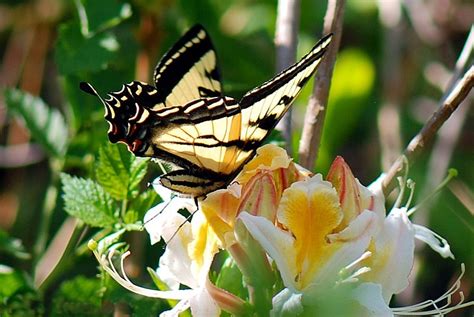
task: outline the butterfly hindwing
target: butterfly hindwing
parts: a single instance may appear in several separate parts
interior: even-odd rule
[[[182,106],[194,100],[205,97],[222,96],[219,70],[217,64],[216,54],[208,34],[201,25],[196,25],[183,35],[164,56],[158,64],[155,70],[154,77],[156,87],[136,81],[123,85],[119,91],[110,93],[103,99],[89,83],[81,83],[80,88],[84,91],[100,98],[105,108],[105,118],[109,123],[109,129],[108,133],[109,139],[112,143],[121,142],[126,143],[131,151],[136,155],[143,156],[149,156],[153,152],[147,151],[150,145],[146,143],[149,124],[147,124],[150,114],[166,107]]]
[[[146,153],[149,146],[146,141],[152,127],[155,123],[153,118],[150,118],[150,114],[154,112],[149,109],[154,108],[159,101],[156,98],[156,89],[152,86],[137,81],[123,85],[120,91],[109,93],[106,98],[102,98],[94,88],[90,84],[83,82],[80,84],[80,88],[87,93],[97,96],[102,102],[105,109],[105,113],[104,117],[109,124],[108,136],[111,143],[122,142],[127,144],[131,152],[138,156],[149,156],[150,152]]]
[[[169,50],[158,64],[154,76],[156,87],[138,82],[134,82],[124,85],[120,91],[110,93],[103,100],[89,83],[81,83],[81,89],[100,98],[106,108],[105,117],[110,125],[108,134],[111,141],[126,143],[131,151],[138,156],[148,156],[167,161],[179,168],[160,177],[162,185],[178,193],[195,197],[201,197],[230,183],[242,168],[254,155],[257,149],[264,141],[278,122],[286,112],[305,84],[314,73],[331,40],[331,36],[325,37],[307,54],[300,61],[258,87],[246,93],[240,101],[222,95],[216,55],[208,35],[201,25],[197,25],[191,29]]]

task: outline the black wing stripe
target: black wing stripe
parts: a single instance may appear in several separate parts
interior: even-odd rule
[[[310,52],[303,57],[298,63],[283,71],[270,80],[247,93],[240,102],[241,107],[244,108],[249,107],[268,96],[278,89],[285,85],[297,75],[301,71],[319,59],[321,59],[324,54],[332,36],[332,34],[330,34],[321,39],[313,48]]]
[[[228,97],[223,98],[221,97],[216,97],[214,98],[206,98],[193,101],[184,106],[178,107],[169,107],[161,109],[155,113],[160,124],[166,125],[171,124],[179,125],[192,123],[195,124],[212,121],[240,113],[241,109],[236,100]]]
[[[156,68],[154,76],[155,82],[159,95],[159,100],[163,103],[175,88],[182,90],[179,84],[185,75],[189,72],[192,67],[202,67],[198,64],[206,53],[211,52],[215,54],[213,46],[207,34],[201,25],[196,25],[187,32],[164,56]],[[213,77],[208,77],[220,82],[219,70],[216,65],[208,65],[213,68],[210,73]],[[196,87],[188,87],[189,91],[197,90],[200,85],[196,85]],[[198,73],[206,73],[205,69]],[[200,78],[200,82],[203,82],[204,78]],[[186,93],[181,90],[180,93]]]
[[[197,147],[212,148],[220,147],[225,148],[236,147],[239,149],[247,152],[254,149],[260,144],[260,139],[250,140],[245,141],[238,139],[240,140],[222,141],[218,140],[214,143],[193,142],[193,146]],[[189,145],[189,143],[185,141],[181,142],[171,141],[170,144],[179,145]]]

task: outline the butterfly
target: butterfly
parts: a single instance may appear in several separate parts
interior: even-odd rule
[[[108,136],[111,143],[122,142],[127,144],[129,150],[137,156],[151,157],[171,163],[176,169],[159,177],[161,184],[179,194],[196,198],[205,197],[208,193],[226,186],[237,176],[244,164],[250,160],[291,105],[305,84],[315,72],[331,41],[331,35],[323,37],[300,61],[278,74],[273,78],[248,92],[239,100],[224,96],[217,61],[217,56],[208,34],[201,25],[195,25],[179,39],[158,63],[153,76],[155,86],[136,81],[123,85],[119,91],[109,93],[106,98],[102,98],[91,84],[83,82],[79,83],[82,90],[99,98],[105,107],[105,118],[109,124]]]

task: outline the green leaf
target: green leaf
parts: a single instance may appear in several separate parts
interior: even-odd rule
[[[26,126],[35,140],[42,145],[45,150],[52,156],[60,156],[64,154],[67,146],[68,136],[68,131],[66,123],[61,113],[57,110],[52,108],[45,104],[41,98],[33,96],[25,92],[15,89],[5,89],[5,98],[8,109],[23,120]]]
[[[135,197],[138,193],[138,186],[146,174],[147,170],[147,159],[138,158],[133,155],[122,147],[116,145],[108,144],[99,150],[99,157],[96,169],[97,182],[113,197],[118,200],[122,200]]]
[[[53,302],[51,316],[103,316],[106,314],[101,309],[101,282],[96,278],[88,278],[80,276],[71,280],[64,282],[54,297]]]
[[[0,229],[0,253],[4,253],[9,254],[19,259],[23,259],[23,260],[31,258],[29,252],[28,254],[20,239],[15,239],[17,238],[10,237],[6,231]]]
[[[130,219],[130,222],[126,223],[133,223],[139,220],[143,219],[146,212],[154,206],[161,202],[161,199],[155,191],[150,189],[143,192],[135,199],[134,199],[130,205],[129,210],[134,212],[136,219]]]
[[[105,296],[104,294],[105,299],[115,304],[119,304],[127,307],[128,306],[131,316],[137,317],[158,316],[160,312],[163,312],[164,310],[168,310],[172,307],[167,306],[165,300],[158,300],[155,298],[150,298],[132,293],[124,288],[118,284],[114,280],[110,279],[107,279],[105,285],[106,289]]]
[[[30,278],[20,271],[3,265],[2,264],[0,272],[0,308],[1,316],[44,316],[44,308],[40,301],[39,296],[33,288]]]
[[[89,225],[97,227],[105,227],[110,226],[117,222],[114,216],[114,202],[111,196],[98,184],[92,180],[74,177],[62,172],[61,177],[63,192],[64,192],[63,197],[65,204],[65,210],[71,215],[80,219]]]
[[[170,290],[166,283],[160,279],[160,278],[154,269],[147,267],[147,271],[152,279],[156,287],[160,290],[165,291]],[[167,299],[166,301],[170,307],[175,307],[178,302],[177,300],[173,300]],[[190,316],[190,312],[191,311],[187,310],[180,314],[181,317]]]
[[[229,256],[223,264],[216,281],[216,286],[224,289],[242,298],[246,298],[248,295],[246,287],[243,284],[243,278],[242,274],[240,270],[237,266],[234,260]]]
[[[132,15],[131,7],[129,3],[121,3],[120,1],[112,0],[105,0],[101,1],[91,0],[81,0],[76,2],[79,17],[81,25],[81,30],[84,35],[88,35],[96,33],[119,24],[119,23],[128,18]],[[103,9],[107,7],[107,11]]]
[[[59,70],[62,75],[67,75],[85,71],[96,71],[105,68],[106,65],[117,56],[120,46],[114,34],[110,32],[100,33],[89,38],[84,37],[81,33],[79,23],[75,22],[71,22],[60,26],[56,48],[56,60]]]

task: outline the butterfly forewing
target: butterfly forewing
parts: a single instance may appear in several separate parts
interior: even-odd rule
[[[187,32],[165,55],[159,63],[154,73],[155,87],[136,81],[123,85],[119,91],[110,93],[103,99],[89,83],[81,83],[81,89],[100,98],[105,107],[105,118],[109,123],[108,135],[111,142],[122,142],[127,144],[129,148],[135,155],[144,156],[154,155],[149,149],[148,141],[150,130],[149,120],[150,114],[160,110],[165,107],[179,107],[199,98],[213,96],[221,96],[220,78],[215,50],[205,29],[200,25],[196,25]],[[152,126],[158,122],[151,122]]]
[[[289,68],[283,71],[267,82],[245,94],[240,103],[242,110],[242,121],[243,125],[241,138],[249,142],[262,140],[268,136],[271,131],[289,108],[302,89],[304,85],[314,73],[322,58],[331,40],[331,34],[320,40],[309,53],[304,56],[300,61]]]
[[[167,106],[183,105],[193,100],[205,97],[222,96],[220,78],[220,73],[217,64],[217,57],[211,41],[205,29],[201,25],[197,25],[192,28],[169,50],[158,64],[155,70],[154,78],[157,89],[162,102]]]

